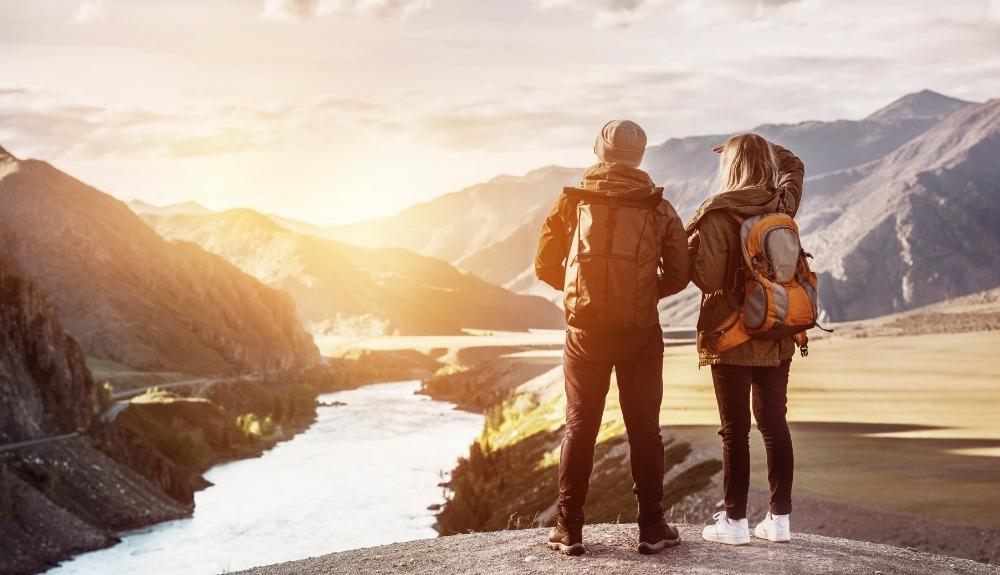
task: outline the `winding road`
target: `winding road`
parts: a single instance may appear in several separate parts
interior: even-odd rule
[[[198,378],[172,382],[154,384],[113,393],[111,399],[116,400],[97,417],[103,423],[113,422],[119,414],[128,408],[130,404],[129,398],[140,395],[151,389],[165,389],[188,386],[199,385],[205,386],[198,392],[202,394],[206,388],[214,384],[225,381],[258,381],[268,373],[258,372],[239,376]],[[83,434],[85,429],[74,432],[4,444],[0,444],[0,453],[21,449],[74,438]]]

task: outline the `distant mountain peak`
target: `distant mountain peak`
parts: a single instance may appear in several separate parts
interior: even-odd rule
[[[910,119],[920,119],[933,118],[942,119],[961,109],[965,108],[976,103],[947,96],[931,90],[926,89],[921,91],[905,95],[870,115],[867,119],[877,121],[887,122]]]
[[[0,160],[8,160],[6,159],[14,160],[18,159],[1,146],[0,147]]]
[[[139,199],[127,200],[127,204],[132,211],[140,215],[153,214],[184,214],[201,215],[215,213],[195,201],[190,201],[164,205],[157,205],[149,203]]]
[[[255,210],[248,208],[234,208],[218,214],[222,221],[226,221],[232,224],[241,224],[268,231],[288,231],[269,217]]]
[[[554,165],[550,165],[529,171],[522,176],[517,176],[505,174],[496,176],[490,179],[487,183],[505,183],[527,181],[538,180],[542,180],[555,175],[564,173],[569,174],[578,173],[582,175],[584,168],[576,168]]]

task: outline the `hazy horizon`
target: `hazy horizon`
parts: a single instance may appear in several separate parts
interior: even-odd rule
[[[628,116],[646,127],[651,144],[675,137],[748,129],[762,123],[860,119],[905,94],[930,89],[955,98],[983,101],[1000,95],[1000,0],[961,0],[943,5],[931,1],[867,3],[814,0],[528,0],[500,5],[486,2],[351,0],[170,1],[62,0],[39,4],[16,0],[0,6],[0,43],[8,56],[0,65],[0,144],[16,156],[40,158],[117,197],[163,205],[193,200],[213,210],[243,207],[328,226],[390,215],[408,206],[504,174],[518,175],[546,165],[583,166],[592,161],[591,141],[604,120]]]

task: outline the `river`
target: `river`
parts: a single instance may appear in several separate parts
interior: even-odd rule
[[[317,421],[307,430],[256,458],[226,463],[210,468],[205,477],[215,485],[196,493],[193,517],[163,523],[126,535],[114,547],[83,554],[47,572],[51,575],[82,575],[120,573],[208,575],[355,548],[433,537],[434,513],[427,506],[443,502],[442,474],[447,474],[482,429],[483,417],[454,409],[454,405],[415,394],[419,381],[379,384],[320,396],[322,402],[340,401],[347,405],[318,407]]]

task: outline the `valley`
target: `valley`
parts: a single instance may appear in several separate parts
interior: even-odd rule
[[[300,317],[313,334],[374,336],[400,334],[461,334],[463,329],[523,330],[530,328],[559,328],[562,324],[562,314],[558,308],[542,298],[515,294],[454,268],[443,260],[420,255],[405,249],[363,248],[284,228],[262,214],[243,208],[218,214],[145,214],[145,220],[165,238],[195,242],[208,251],[222,256],[263,282],[292,296]]]
[[[440,490],[442,502],[420,502],[421,529],[443,534],[541,527],[553,521],[558,457],[565,408],[561,362],[564,323],[558,293],[536,281],[531,263],[540,224],[563,186],[575,184],[582,170],[552,166],[477,184],[376,220],[329,228],[242,208],[216,212],[192,201],[168,206],[120,201],[41,160],[21,160],[0,148],[0,393],[0,519],[0,572],[36,573],[74,554],[114,545],[124,532],[190,516],[220,464],[258,456],[306,432],[322,431],[317,419],[355,427],[333,413],[343,392],[377,411],[380,383],[396,382],[384,401],[398,403],[400,421],[412,402],[442,402],[428,413],[481,428],[451,472],[421,493]],[[834,325],[834,335],[815,334],[809,357],[793,361],[790,412],[797,453],[796,524],[802,531],[892,544],[998,564],[1000,433],[994,411],[1000,399],[995,351],[1000,342],[1000,246],[996,237],[1000,99],[976,104],[925,91],[905,96],[863,119],[763,125],[754,130],[801,154],[809,172],[799,221],[821,277],[823,321]],[[667,461],[664,506],[672,520],[699,523],[716,511],[721,494],[717,408],[708,369],[698,370],[692,339],[700,292],[691,287],[659,305],[665,332],[664,399],[660,417]],[[716,158],[709,150],[727,135],[671,139],[648,149],[645,166],[685,217],[711,192]],[[635,520],[625,429],[612,385],[599,438],[589,518],[597,523]],[[767,482],[760,441],[754,440],[751,513],[762,514]],[[258,485],[223,473],[228,485]]]

